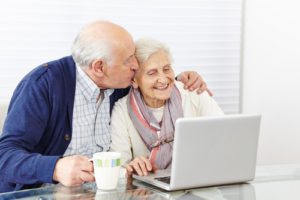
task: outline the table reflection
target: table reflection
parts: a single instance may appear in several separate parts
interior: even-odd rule
[[[136,200],[150,200],[173,199],[178,199],[183,200],[187,199],[192,200],[243,200],[267,200],[296,199],[300,199],[300,165],[294,165],[288,166],[272,166],[262,167],[257,170],[255,180],[250,183],[252,184],[236,184],[223,186],[200,188],[168,192],[141,182],[130,179],[120,178],[117,189],[110,191],[105,191],[97,190],[95,183],[91,183],[85,184],[79,187],[65,187],[59,184],[45,187],[28,190],[24,190],[15,192],[4,193],[0,193],[0,200],[11,199],[32,199],[36,200],[57,199],[100,199],[108,199],[112,200],[117,199],[125,200],[129,199]]]
[[[250,184],[240,184],[224,186],[193,189],[169,192],[163,190],[138,181],[134,181],[131,179],[120,179],[118,186],[115,190],[107,191],[97,190],[96,183],[88,183],[78,187],[66,187],[60,184],[46,187],[29,190],[0,194],[0,199],[35,199],[42,200],[46,199],[77,200],[81,199],[88,200],[96,199],[99,200],[112,200],[116,199],[126,200],[128,199],[145,200],[178,199],[183,200],[189,199],[190,200],[208,200],[212,199],[217,200],[255,200],[255,196],[254,187]]]
[[[194,200],[249,200],[255,200],[255,190],[253,185],[247,183],[243,184],[238,184],[222,186],[214,187],[198,188],[186,190],[177,191],[169,192],[163,190],[156,187],[151,186],[145,183],[137,181],[134,181],[133,184],[134,185],[141,189],[149,190],[156,194],[162,195],[165,199]]]

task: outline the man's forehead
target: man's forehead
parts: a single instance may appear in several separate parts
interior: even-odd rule
[[[130,43],[126,42],[122,42],[122,41],[118,43],[116,42],[115,42],[112,48],[115,52],[119,52],[120,54],[120,52],[125,53],[129,56],[128,57],[132,55],[134,55],[135,49],[134,43],[130,45]]]

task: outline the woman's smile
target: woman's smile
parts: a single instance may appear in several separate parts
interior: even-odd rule
[[[169,86],[169,84],[165,84],[167,85],[159,86],[155,86],[154,89],[158,90],[163,91],[167,90]]]

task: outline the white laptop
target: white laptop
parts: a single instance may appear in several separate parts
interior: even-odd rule
[[[239,114],[237,115],[229,115],[209,117],[185,118],[181,118],[176,121],[173,149],[173,159],[171,169],[165,170],[159,170],[146,176],[133,175],[134,178],[156,186],[166,190],[176,190],[217,185],[221,185],[244,182],[252,180],[255,174],[258,140],[261,115],[247,115]]]

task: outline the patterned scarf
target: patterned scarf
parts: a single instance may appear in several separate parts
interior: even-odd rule
[[[129,93],[128,98],[128,106],[129,114],[133,123],[139,134],[144,143],[150,152],[150,154],[148,157],[152,165],[156,165],[160,169],[165,169],[171,167],[172,158],[173,142],[175,127],[175,123],[178,118],[183,117],[183,113],[181,96],[178,88],[174,85],[169,99],[165,103],[163,117],[161,125],[156,119],[145,103],[142,95],[139,89],[135,89],[132,87]]]

